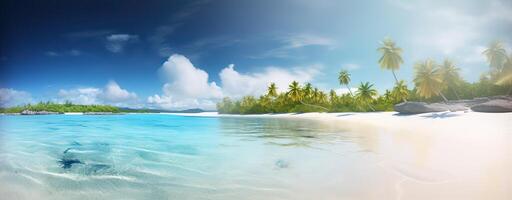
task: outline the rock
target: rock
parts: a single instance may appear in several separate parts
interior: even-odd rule
[[[64,169],[68,169],[72,167],[72,165],[77,164],[84,164],[79,160],[77,159],[63,158],[62,159],[58,161],[61,165],[62,168]]]
[[[472,110],[476,112],[489,112],[493,113],[498,112],[512,112],[512,100],[509,100],[505,98],[500,98],[498,99],[494,99],[487,102],[478,104],[471,107],[471,111]]]
[[[465,105],[467,104],[450,104],[449,106],[448,104],[449,111],[455,112],[456,111],[466,111],[470,109]]]
[[[86,112],[82,114],[87,115],[117,115],[121,113],[106,112]]]
[[[280,159],[276,161],[275,164],[278,168],[287,168],[289,167],[289,163],[287,161]]]
[[[24,110],[19,114],[24,115],[44,115],[59,114],[58,112],[41,111],[34,111],[28,110]]]
[[[400,113],[401,114],[416,114],[432,112],[438,112],[447,111],[449,110],[449,106],[445,104],[436,103],[432,104],[428,104],[424,102],[404,102],[394,106],[394,110]]]

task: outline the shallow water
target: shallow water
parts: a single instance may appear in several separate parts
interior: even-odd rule
[[[402,132],[392,132],[369,127],[356,130],[344,129],[343,126],[298,119],[231,118],[187,117],[155,114],[136,114],[132,115],[97,116],[0,116],[0,199],[224,199],[443,199],[512,199],[512,136],[508,133],[491,133],[475,135],[464,135],[463,131],[449,135]]]

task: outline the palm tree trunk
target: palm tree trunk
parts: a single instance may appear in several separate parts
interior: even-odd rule
[[[441,93],[443,92],[439,92],[440,95],[443,99],[446,104],[448,103],[448,99]]]
[[[326,108],[318,105],[314,105],[305,103],[301,100],[299,100],[300,103],[304,105],[309,106],[321,108],[327,111],[328,111],[330,110]]]
[[[368,105],[373,112],[375,112],[376,111],[371,104],[368,104]]]
[[[349,86],[347,84],[346,86],[351,96],[353,97],[353,94]]]
[[[458,101],[459,99],[460,101],[460,98],[458,94],[454,88],[452,87],[450,87],[453,92],[455,95]]]
[[[395,80],[396,85],[398,85],[398,81],[399,82],[394,71],[395,70],[391,70]],[[407,102],[407,98],[406,100],[405,96],[402,100],[405,102]]]
[[[391,70],[395,80],[396,84],[398,84],[398,80],[394,71],[395,70]]]

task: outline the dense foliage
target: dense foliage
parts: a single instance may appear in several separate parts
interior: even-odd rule
[[[238,100],[233,100],[229,98],[225,98],[217,104],[218,113],[237,114],[285,113],[294,112],[350,112],[387,111],[393,110],[393,105],[406,101],[415,101],[434,102],[477,98],[482,97],[502,95],[510,95],[512,90],[512,56],[507,56],[505,49],[501,43],[493,42],[486,51],[482,52],[489,62],[489,71],[481,75],[480,80],[474,83],[467,82],[460,76],[459,69],[451,60],[444,60],[441,64],[429,59],[417,62],[414,67],[414,87],[410,90],[405,81],[397,79],[394,71],[398,70],[403,61],[401,57],[402,50],[391,39],[385,39],[378,51],[382,53],[379,63],[382,68],[391,70],[396,81],[395,86],[390,90],[386,90],[383,94],[379,95],[372,84],[368,82],[360,84],[354,94],[350,89],[350,73],[344,69],[339,73],[338,78],[340,85],[346,86],[349,90],[346,94],[339,95],[332,89],[328,94],[314,87],[309,83],[302,85],[295,81],[290,84],[287,91],[278,94],[278,89],[274,83],[270,83],[267,93],[258,97],[246,96]]]
[[[42,102],[33,105],[31,104],[26,105],[7,108],[0,108],[0,113],[19,113],[24,110],[37,111],[43,111],[63,113],[68,112],[109,112],[116,113],[120,112],[120,109],[116,107],[107,105],[77,105],[70,103],[72,102],[67,102],[63,104],[59,104],[50,102]]]

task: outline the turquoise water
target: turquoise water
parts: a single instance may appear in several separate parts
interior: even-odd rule
[[[190,117],[154,114],[134,114],[130,115],[96,116],[69,116],[59,115],[37,116],[0,116],[0,193],[7,199],[309,199],[321,197],[327,199],[350,194],[345,192],[365,192],[342,187],[342,181],[356,182],[364,169],[351,169],[363,162],[375,162],[370,153],[353,142],[356,137],[342,130],[310,121],[298,120],[251,118],[224,118]]]
[[[492,115],[489,122],[484,123],[496,128],[492,131],[467,131],[457,128],[442,132],[401,129],[399,123],[394,130],[328,120],[322,122],[295,118],[217,117],[191,117],[157,114],[131,114],[106,116],[71,116],[59,115],[37,116],[0,116],[0,199],[60,200],[89,199],[175,199],[179,200],[194,199],[227,200],[252,199],[400,199],[510,199],[512,182],[511,135],[506,116]],[[445,120],[417,117],[435,126],[446,125]]]

